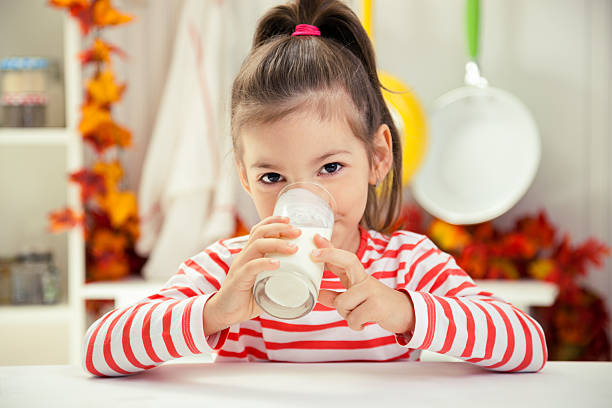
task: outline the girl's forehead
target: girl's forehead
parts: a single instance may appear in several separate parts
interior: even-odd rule
[[[307,160],[311,158],[319,157],[331,151],[345,151],[349,153],[362,147],[360,140],[355,136],[345,119],[334,117],[322,120],[315,114],[307,112],[301,112],[286,117],[281,120],[244,129],[240,138],[243,160],[247,163],[295,160]]]

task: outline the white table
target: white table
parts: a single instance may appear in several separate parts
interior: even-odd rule
[[[80,367],[68,366],[14,366],[0,367],[0,407],[102,407],[106,408],[133,407],[312,407],[429,407],[610,407],[612,403],[612,362],[549,362],[541,372],[524,374],[497,373],[484,370],[471,364],[450,362],[409,362],[369,363],[354,363],[295,364],[291,363],[168,363],[152,370],[127,377],[109,378],[96,378],[84,373]]]

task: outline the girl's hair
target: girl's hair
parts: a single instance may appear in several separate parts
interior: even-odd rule
[[[378,78],[373,47],[367,34],[354,12],[340,0],[298,0],[270,9],[258,22],[251,49],[233,83],[231,98],[231,132],[235,154],[241,158],[241,147],[238,136],[242,128],[272,123],[292,113],[310,111],[318,114],[320,119],[340,118],[346,121],[355,135],[363,142],[367,152],[370,168],[374,159],[373,136],[381,124],[387,124],[391,131],[393,148],[393,168],[383,181],[378,195],[374,186],[369,185],[366,209],[361,222],[365,227],[389,233],[394,226],[401,205],[402,171],[402,158],[399,134],[381,92],[381,84]],[[291,36],[297,24],[310,24],[319,27],[322,36]]]

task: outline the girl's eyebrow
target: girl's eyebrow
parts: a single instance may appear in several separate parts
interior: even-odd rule
[[[350,154],[350,151],[346,150],[333,150],[322,155],[312,161],[312,165],[318,163],[332,156],[339,154]],[[264,161],[258,161],[250,166],[251,168],[268,169],[274,169],[279,167]]]

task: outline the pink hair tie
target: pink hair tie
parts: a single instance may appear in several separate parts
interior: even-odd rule
[[[320,36],[321,34],[319,30],[316,26],[307,24],[300,24],[295,27],[295,31],[290,36],[309,35]]]

